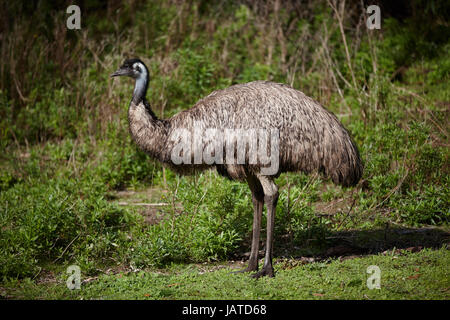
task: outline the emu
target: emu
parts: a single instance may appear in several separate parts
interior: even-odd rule
[[[215,166],[218,173],[230,179],[247,182],[251,191],[254,212],[251,251],[247,268],[241,272],[255,272],[252,277],[274,276],[274,269],[272,265],[274,220],[279,192],[274,179],[284,172],[319,172],[337,184],[345,186],[355,186],[361,178],[363,168],[358,149],[347,131],[335,116],[314,100],[303,93],[287,85],[268,81],[259,81],[233,85],[225,89],[215,91],[199,101],[190,109],[181,112],[168,119],[158,119],[145,98],[149,81],[149,71],[141,59],[127,59],[123,64],[111,77],[120,76],[127,76],[135,79],[135,87],[128,111],[129,128],[131,136],[140,149],[180,174],[189,174]],[[217,147],[215,139],[235,130],[275,131],[279,137],[273,142],[267,143],[267,147],[278,156],[274,172],[263,172],[270,164],[259,160],[250,162],[252,155],[257,149],[245,146],[246,155],[241,162],[225,161],[208,162],[195,160],[196,146],[178,152],[186,161],[175,164],[173,160],[174,151],[184,135],[179,132],[190,133],[197,129],[204,133],[211,129],[221,130],[221,134],[209,138],[210,143]],[[260,238],[261,220],[264,203],[267,210],[267,232],[263,267],[258,272],[258,257]],[[225,154],[239,150],[220,145],[214,150]],[[257,141],[258,147],[263,143]],[[237,136],[236,144],[241,137]]]

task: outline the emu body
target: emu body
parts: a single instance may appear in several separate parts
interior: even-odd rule
[[[199,101],[190,109],[179,113],[168,119],[158,119],[152,111],[145,97],[148,84],[148,70],[140,59],[132,59],[127,61],[112,76],[124,75],[137,79],[128,114],[130,132],[134,140],[142,150],[180,174],[188,174],[215,166],[220,174],[230,179],[248,182],[251,191],[254,210],[253,231],[251,253],[246,271],[257,271],[261,219],[264,203],[267,209],[267,233],[264,266],[255,276],[273,276],[272,260],[274,219],[278,197],[278,188],[273,179],[285,171],[300,171],[306,173],[319,172],[328,177],[335,183],[345,186],[355,185],[360,179],[363,169],[358,150],[346,130],[335,116],[318,103],[301,92],[287,85],[265,81],[259,81],[234,85],[222,90],[215,91]],[[232,163],[196,164],[192,161],[175,165],[172,160],[173,151],[179,139],[179,129],[190,131],[198,130],[205,132],[211,128],[228,132],[243,130],[276,130],[279,134],[278,147],[278,168],[272,175],[263,174],[264,165],[260,163],[249,163],[247,154],[244,163]],[[225,157],[228,149],[224,148],[223,153]],[[194,159],[194,153],[188,157]]]

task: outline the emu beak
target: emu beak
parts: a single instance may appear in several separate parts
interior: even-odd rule
[[[131,70],[122,68],[120,68],[109,76],[112,78],[112,77],[121,76],[130,76],[131,74]]]

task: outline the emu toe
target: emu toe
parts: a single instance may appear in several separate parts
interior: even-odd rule
[[[236,274],[252,272],[258,271],[258,267],[256,266],[251,266],[249,265],[248,267],[244,269],[231,272],[232,274]]]
[[[264,276],[273,277],[274,277],[274,270],[272,266],[268,267],[264,267],[259,271],[256,273],[252,275],[252,277],[257,279]]]

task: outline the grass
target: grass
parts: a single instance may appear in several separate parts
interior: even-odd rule
[[[161,299],[202,298],[333,299],[448,299],[448,248],[450,209],[448,127],[450,92],[450,65],[448,28],[443,23],[448,5],[435,3],[432,8],[422,1],[408,1],[411,11],[427,14],[399,18],[396,12],[385,11],[381,30],[370,32],[364,29],[364,12],[355,1],[334,12],[327,1],[291,2],[277,8],[276,2],[253,6],[243,1],[220,3],[198,0],[189,4],[177,1],[116,2],[106,5],[90,3],[82,7],[82,30],[65,30],[65,7],[43,0],[39,4],[12,3],[0,8],[9,22],[1,26],[0,95],[0,293],[6,298],[116,298]],[[112,82],[108,77],[127,57],[140,56],[150,69],[151,79],[147,97],[157,115],[165,118],[188,108],[211,91],[237,83],[263,79],[287,83],[309,95],[331,110],[350,132],[360,150],[365,167],[361,182],[354,188],[341,188],[316,175],[284,174],[277,179],[280,190],[275,231],[276,278],[254,281],[243,275],[228,275],[229,271],[246,260],[250,245],[252,219],[251,196],[246,185],[224,179],[211,170],[192,177],[177,177],[137,149],[128,132],[127,107],[132,90],[130,81]],[[67,265],[79,265],[85,282],[81,291],[70,292],[64,285]],[[366,269],[369,264],[379,265],[382,271],[382,290],[365,288]]]
[[[219,300],[238,299],[282,299],[286,300],[309,299],[360,299],[364,300],[403,299],[438,299],[446,300],[450,298],[450,276],[448,268],[450,261],[450,254],[447,248],[436,250],[426,249],[416,253],[400,250],[357,258],[343,260],[339,259],[330,259],[318,262],[309,263],[291,259],[277,259],[275,264],[276,278],[251,279],[247,274],[232,274],[231,272],[243,267],[241,263],[187,264],[174,265],[164,269],[148,270],[141,270],[133,272],[110,272],[94,278],[82,278],[81,290],[69,290],[66,286],[64,272],[55,272],[51,277],[36,283],[29,280],[8,282],[1,288],[2,296],[11,299],[98,299],[102,300],[119,299],[168,299],[215,299]],[[368,277],[367,268],[372,265],[378,266],[381,271],[380,289],[368,289],[367,284]]]

